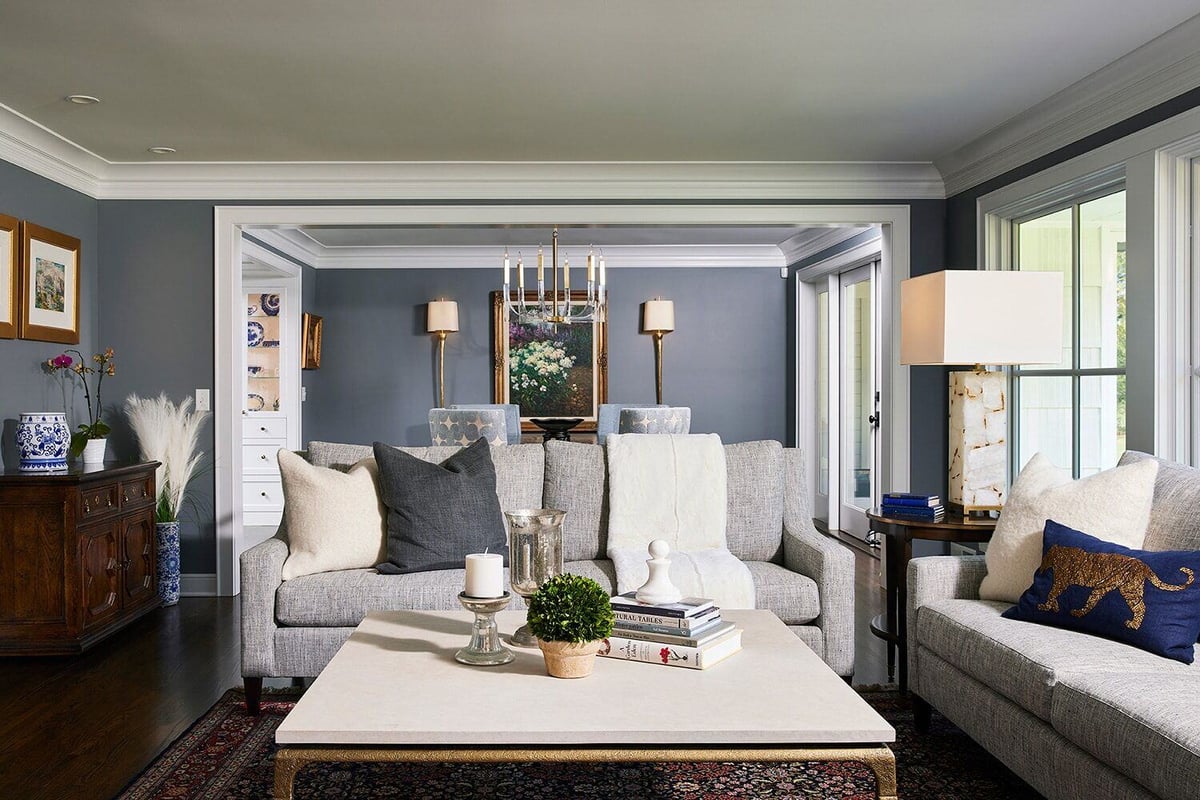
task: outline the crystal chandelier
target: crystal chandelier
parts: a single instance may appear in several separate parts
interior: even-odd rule
[[[564,257],[561,273],[562,287],[560,281],[558,250],[558,230],[555,226],[552,237],[551,289],[547,294],[543,250],[539,244],[536,270],[536,299],[526,299],[525,270],[520,252],[517,258],[517,288],[515,294],[510,290],[510,258],[506,247],[503,260],[503,292],[506,312],[524,323],[559,324],[591,323],[604,320],[606,315],[606,267],[602,250],[598,260],[589,246],[586,268],[586,292],[577,291],[573,297],[571,290],[569,259]]]

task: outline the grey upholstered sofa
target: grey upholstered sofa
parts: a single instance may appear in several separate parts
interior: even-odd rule
[[[983,557],[934,557],[909,562],[908,635],[909,678],[919,719],[931,704],[1041,793],[1054,800],[1093,798],[1194,798],[1200,795],[1200,646],[1197,661],[1187,665],[1120,643],[1082,633],[1005,619],[999,615],[1011,604],[978,600],[978,588],[986,572]],[[1200,471],[1161,461],[1145,548],[1152,550],[1200,549]],[[1121,463],[1150,456],[1129,452]]]
[[[840,675],[849,677],[854,671],[853,622],[854,560],[850,551],[814,530],[807,505],[801,452],[770,441],[725,445],[728,477],[728,544],[733,553],[747,563],[756,585],[756,607],[771,610]],[[281,570],[288,553],[285,529],[275,537],[245,552],[241,557],[242,667],[250,707],[255,708],[262,677],[304,677],[318,674],[368,611],[384,609],[459,609],[456,597],[464,582],[462,569],[399,575],[381,575],[371,568],[322,573],[281,581]],[[564,558],[566,571],[594,578],[612,592],[616,576],[606,555],[607,487],[605,449],[600,445],[554,441],[492,448],[497,474],[497,491],[504,509],[551,507],[565,509]],[[308,459],[317,466],[344,467],[372,454],[371,447],[310,442]],[[407,452],[430,461],[444,461],[457,447],[402,448]],[[512,608],[524,608],[520,598],[515,596]]]

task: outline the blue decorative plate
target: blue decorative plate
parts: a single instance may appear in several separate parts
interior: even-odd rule
[[[265,331],[262,325],[255,321],[248,321],[248,346],[253,347],[259,346],[264,341],[265,335]]]
[[[279,294],[262,294],[260,300],[262,312],[268,316],[276,316],[279,314],[281,305]]]
[[[260,411],[264,409],[266,404],[264,399],[260,394],[251,393],[247,395],[248,400],[247,407],[248,411]]]

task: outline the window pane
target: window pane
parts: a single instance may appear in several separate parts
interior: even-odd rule
[[[1079,227],[1080,265],[1080,368],[1125,366],[1125,255],[1126,234],[1125,192],[1121,191],[1080,205]]]
[[[1041,271],[1058,272],[1062,274],[1064,287],[1063,342],[1063,358],[1058,364],[1031,365],[1025,369],[1071,368],[1072,292],[1072,210],[1069,208],[1017,224],[1017,268],[1026,271]]]
[[[818,459],[817,494],[828,496],[829,492],[829,381],[828,334],[829,294],[827,290],[818,293],[816,299],[817,332],[816,341],[816,373],[817,445]]]
[[[1080,378],[1080,476],[1090,475],[1115,466],[1125,447],[1125,376],[1088,376]]]
[[[872,342],[873,312],[870,279],[865,279],[843,288],[844,304],[842,311],[844,324],[845,372],[849,384],[843,383],[846,395],[852,404],[853,414],[842,419],[850,426],[848,443],[850,452],[843,455],[842,468],[844,477],[842,502],[866,509],[871,506],[871,492],[873,457],[872,423],[868,420],[874,411]]]
[[[1070,471],[1072,467],[1072,379],[1068,377],[1038,377],[1022,376],[1014,380],[1018,383],[1019,399],[1019,416],[1018,470],[1035,454],[1041,452],[1059,467]]]

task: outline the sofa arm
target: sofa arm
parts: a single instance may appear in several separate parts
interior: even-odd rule
[[[276,591],[282,583],[282,567],[288,555],[288,545],[285,539],[278,535],[242,553],[240,560],[241,624],[241,656],[243,677],[272,677],[275,669],[274,646],[276,625],[275,616],[275,601]]]
[[[937,556],[916,558],[909,561],[907,578],[906,639],[906,648],[908,663],[908,681],[911,688],[918,690],[916,633],[919,609],[931,601],[943,599],[978,599],[980,584],[987,573],[984,555],[974,556]]]
[[[815,623],[822,633],[825,661],[837,674],[848,677],[854,673],[854,612],[855,560],[848,548],[818,532],[806,518],[791,517],[785,520],[783,539],[783,559],[785,568],[809,577],[817,583],[819,593],[820,613]]]

